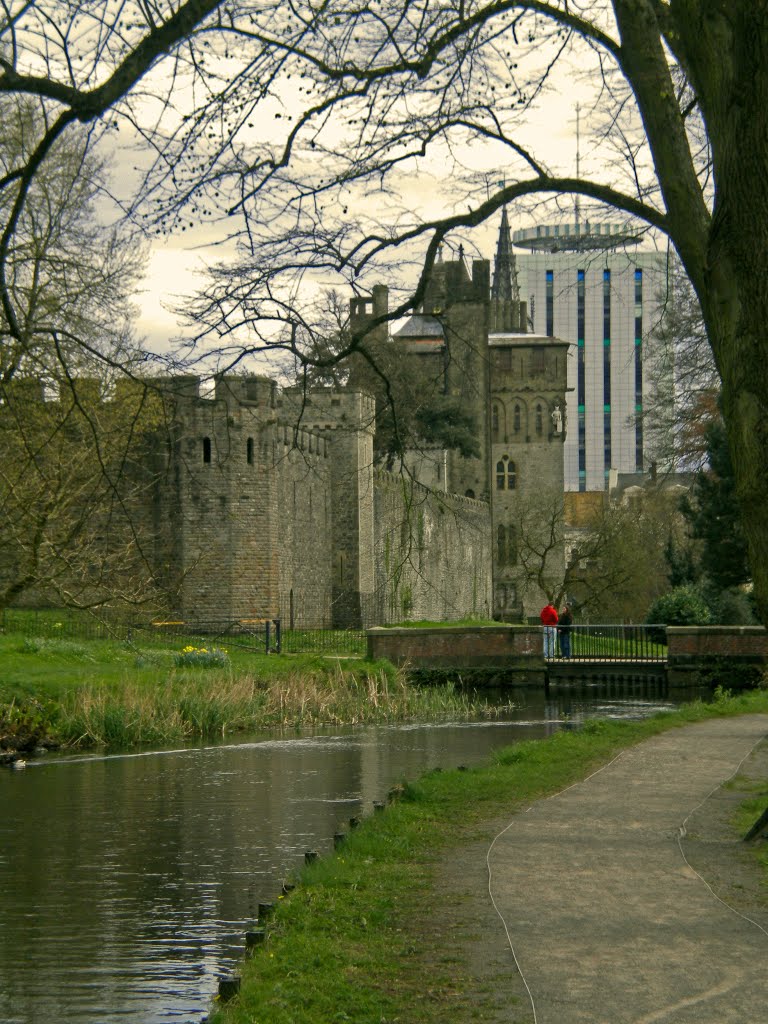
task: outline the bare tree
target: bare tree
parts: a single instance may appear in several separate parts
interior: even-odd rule
[[[103,228],[95,214],[94,203],[104,183],[103,166],[89,151],[88,133],[82,129],[57,140],[53,160],[37,172],[7,238],[4,274],[8,302],[0,314],[0,439],[3,455],[0,471],[0,608],[26,595],[66,604],[93,605],[120,598],[131,602],[147,595],[153,578],[147,558],[150,537],[135,512],[150,488],[143,445],[146,435],[160,425],[158,401],[140,385],[117,388],[119,378],[141,366],[141,354],[131,332],[132,292],[140,272],[143,249],[125,230]],[[29,158],[29,146],[45,116],[32,100],[2,97],[3,137],[0,141],[0,165],[8,176]],[[0,216],[10,223],[9,208],[0,204]]]
[[[732,4],[708,0],[402,0],[269,3],[261,0],[128,0],[121,4],[87,4],[73,0],[7,0],[0,16],[0,92],[41,97],[47,116],[24,164],[0,179],[8,212],[0,246],[0,297],[13,335],[17,332],[6,272],[9,239],[35,177],[58,138],[79,120],[101,138],[117,129],[146,145],[145,172],[128,202],[132,212],[165,231],[220,218],[220,238],[241,240],[238,265],[220,268],[193,311],[201,339],[214,338],[225,362],[238,361],[250,351],[293,342],[274,329],[296,318],[297,283],[315,273],[363,288],[395,263],[400,274],[412,241],[426,247],[428,267],[446,235],[479,225],[503,205],[534,196],[581,195],[616,209],[669,236],[697,295],[722,386],[722,400],[762,620],[768,622],[768,475],[765,471],[768,395],[766,348],[768,229],[764,112],[768,98],[766,0]],[[530,127],[560,68],[594,78],[593,123],[597,132],[593,173],[577,176],[536,154]],[[434,217],[413,189],[413,173],[432,158],[445,201]],[[488,144],[491,154],[481,174],[461,161],[468,144]],[[425,279],[394,311],[393,316],[419,301]],[[362,202],[375,191],[374,209]],[[489,194],[488,180],[504,182]]]
[[[675,486],[666,490],[663,486],[629,494],[618,500],[605,500],[599,508],[595,508],[579,530],[571,530],[564,590],[593,621],[643,621],[652,601],[670,589],[670,567],[667,556],[671,547],[680,552],[689,551],[691,544],[687,525],[680,509],[681,490]]]
[[[654,460],[686,470],[699,468],[706,462],[707,450],[706,428],[715,419],[719,419],[718,405],[720,382],[698,299],[687,276],[678,261],[674,261],[668,289],[661,301],[661,318],[647,344],[646,371],[652,381],[644,411],[644,428]]]
[[[0,412],[0,441],[4,453],[0,473],[0,608],[25,598],[38,602],[89,608],[109,604],[133,605],[157,596],[152,555],[151,517],[141,513],[151,500],[153,483],[145,442],[163,422],[158,398],[139,385],[116,396],[106,394],[97,380],[80,380],[62,388],[58,396],[45,396],[39,383],[25,378],[6,386]]]
[[[577,606],[580,616],[606,621],[628,620],[641,622],[651,601],[669,588],[668,569],[665,558],[665,545],[671,533],[677,539],[684,527],[682,516],[675,505],[676,498],[650,491],[631,503],[609,500],[607,494],[589,495],[590,504],[574,513],[574,502],[562,502],[562,495],[541,493],[517,503],[515,513],[510,521],[514,532],[514,556],[511,567],[501,570],[524,590],[544,596],[558,607],[569,601]]]

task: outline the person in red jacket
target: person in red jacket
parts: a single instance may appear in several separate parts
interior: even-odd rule
[[[555,656],[556,652],[556,641],[557,643],[556,629],[558,622],[558,614],[551,601],[540,611],[540,618],[543,628],[544,658],[551,658]]]

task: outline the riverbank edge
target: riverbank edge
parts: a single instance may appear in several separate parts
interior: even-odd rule
[[[406,671],[387,662],[314,655],[256,655],[248,659],[242,656],[224,668],[203,666],[180,668],[169,660],[175,653],[165,651],[167,664],[148,666],[139,659],[128,667],[117,661],[126,651],[115,649],[113,663],[104,662],[104,641],[78,643],[78,656],[85,664],[97,648],[102,662],[91,667],[92,677],[77,676],[83,666],[55,658],[57,647],[52,641],[42,652],[26,651],[23,656],[34,670],[21,686],[4,681],[0,686],[0,763],[12,764],[57,748],[121,750],[257,732],[415,720],[440,720],[494,715],[500,711],[484,697],[451,682],[425,688],[410,680]],[[19,659],[19,652],[10,650],[14,644],[24,650],[25,638],[3,635],[1,653]],[[114,679],[116,664],[120,675]]]
[[[459,845],[486,839],[498,822],[584,777],[624,749],[662,731],[713,717],[768,712],[768,692],[760,689],[733,697],[721,692],[712,704],[694,703],[640,722],[590,722],[580,731],[562,731],[545,740],[529,741],[506,748],[480,767],[432,773],[396,788],[384,813],[374,813],[351,831],[335,853],[306,866],[289,897],[279,900],[266,927],[266,939],[241,966],[239,995],[225,1005],[217,998],[208,1018],[211,1024],[323,1024],[337,1020],[365,1024],[434,1024],[447,1020],[491,1020],[494,994],[490,987],[481,990],[455,944],[446,907],[436,907],[435,870]],[[520,992],[520,1012],[525,1015],[524,994]]]

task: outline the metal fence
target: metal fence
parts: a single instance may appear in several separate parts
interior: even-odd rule
[[[145,619],[117,615],[102,609],[96,613],[72,609],[33,609],[7,608],[0,611],[0,630],[30,637],[73,639],[100,639],[148,643],[160,641],[196,642],[209,645],[226,642],[228,646],[263,653],[312,653],[352,657],[364,657],[367,649],[365,629],[284,629],[280,619],[266,616],[246,619],[214,619],[189,621],[167,618]]]
[[[573,624],[567,632],[560,627],[556,627],[557,634],[553,652],[545,652],[546,660],[551,661],[563,659],[569,644],[563,645],[564,634],[570,641],[567,657],[573,660],[600,662],[613,661],[652,662],[665,662],[667,657],[666,625],[660,624],[599,624],[579,625]]]

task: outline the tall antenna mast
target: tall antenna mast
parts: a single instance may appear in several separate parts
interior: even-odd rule
[[[576,177],[580,179],[580,105],[577,101],[576,106]],[[580,224],[580,196],[576,192],[574,208],[576,224]]]

